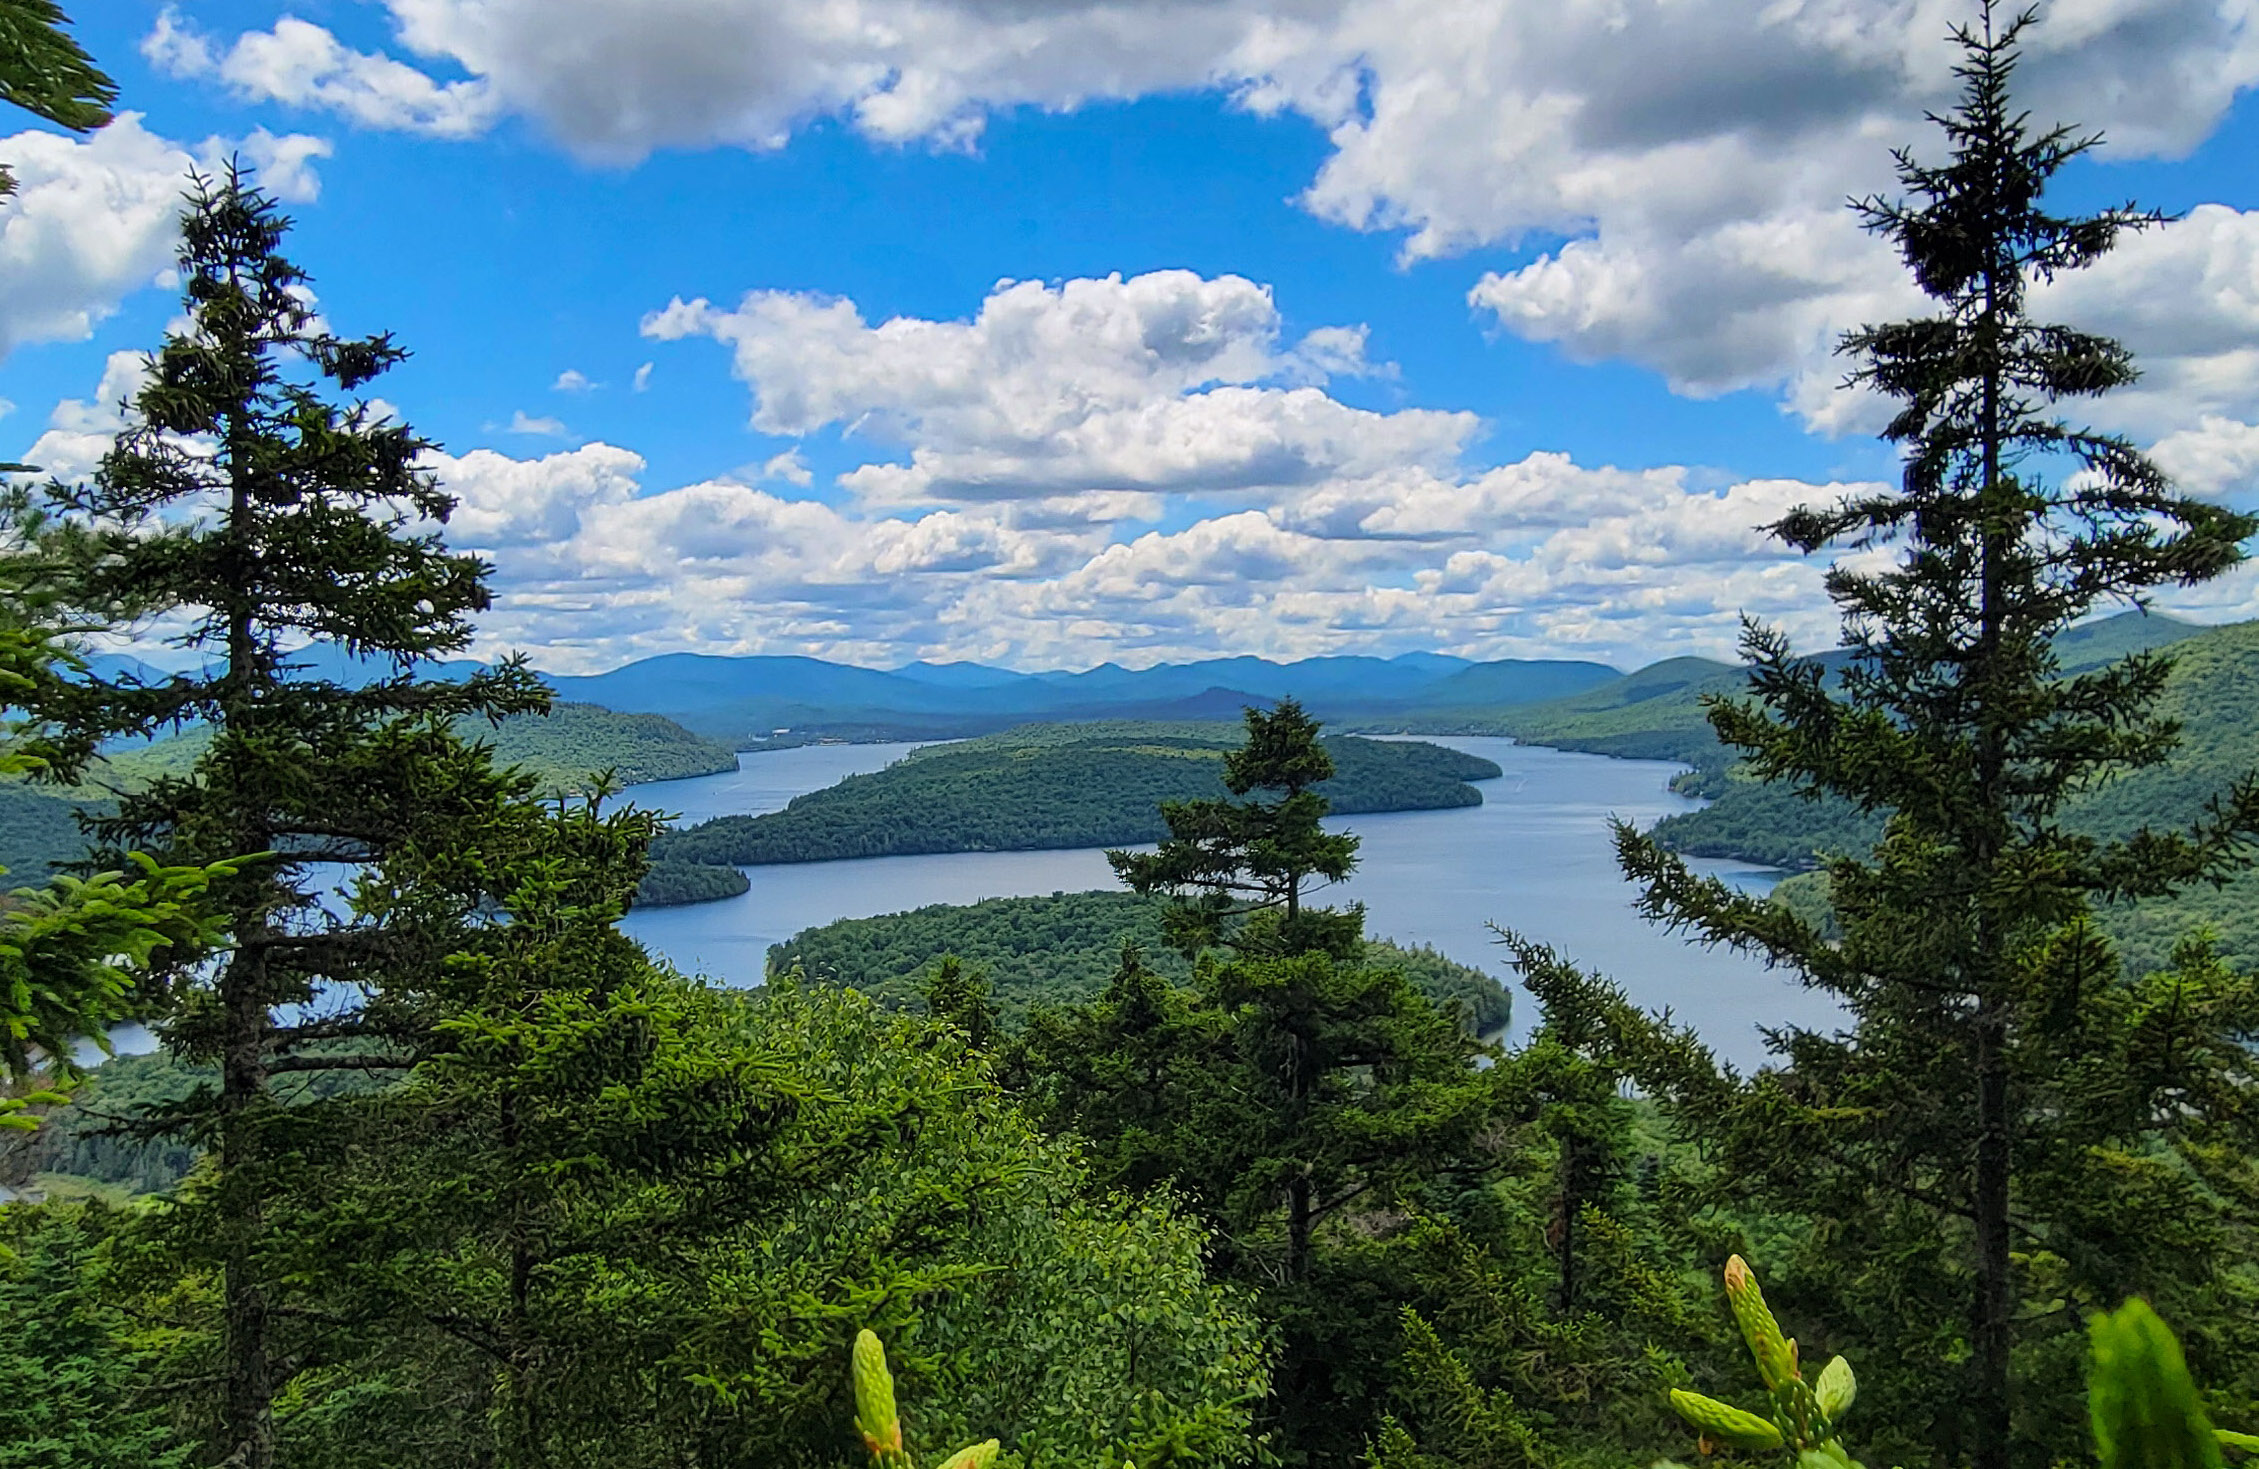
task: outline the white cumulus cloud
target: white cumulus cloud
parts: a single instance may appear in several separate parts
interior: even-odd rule
[[[568,435],[569,431],[565,424],[556,418],[547,416],[533,416],[520,409],[514,411],[512,417],[501,431],[515,435],[546,437],[563,437]]]
[[[130,291],[147,286],[171,262],[186,176],[197,160],[186,149],[145,129],[138,114],[124,113],[103,129],[82,140],[34,130],[0,139],[0,156],[19,180],[16,194],[0,202],[0,356],[27,342],[84,340]]]
[[[286,15],[271,30],[247,32],[225,46],[216,44],[166,8],[142,46],[143,54],[159,69],[177,77],[216,79],[244,99],[326,111],[363,126],[449,138],[472,137],[486,130],[496,113],[490,86],[480,79],[440,83],[424,72],[392,58],[351,50],[323,27]]]
[[[1051,500],[1097,492],[1243,494],[1401,466],[1454,461],[1478,425],[1474,415],[1423,410],[1382,413],[1346,406],[1306,381],[1322,370],[1365,370],[1362,329],[1336,329],[1292,349],[1281,348],[1279,315],[1268,289],[1242,278],[1171,270],[1136,277],[1000,283],[969,322],[898,318],[871,326],[849,301],[782,292],[752,292],[733,310],[678,300],[645,319],[644,334],[658,339],[708,336],[732,348],[734,370],[754,391],[753,426],[765,433],[802,436],[832,426],[910,453],[909,462],[864,464],[841,481],[868,502],[890,504]]]

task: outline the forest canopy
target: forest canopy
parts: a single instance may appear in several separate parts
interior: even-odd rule
[[[1162,925],[1163,901],[1126,892],[1089,891],[1037,897],[992,899],[968,905],[936,905],[879,917],[843,920],[802,931],[768,951],[771,975],[803,971],[809,978],[846,985],[897,1005],[912,1004],[932,964],[952,955],[984,972],[1005,1022],[1014,1024],[1033,1006],[1086,1001],[1098,994],[1119,966],[1123,945],[1134,944],[1154,971],[1180,983],[1191,974],[1191,965],[1168,944]],[[1462,1007],[1474,1034],[1491,1037],[1504,1031],[1511,1017],[1511,996],[1496,977],[1427,948],[1369,938],[1364,945],[1368,965],[1401,970],[1430,1000]]]

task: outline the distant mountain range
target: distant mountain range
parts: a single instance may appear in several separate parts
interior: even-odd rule
[[[1021,673],[971,664],[915,664],[888,672],[798,657],[722,657],[692,654],[665,654],[592,676],[548,676],[564,698],[667,716],[704,735],[751,745],[808,737],[927,738],[974,735],[1028,722],[1233,719],[1243,707],[1291,696],[1336,721],[1410,709],[1531,702],[1556,698],[1615,679],[1620,671],[1600,663],[1544,660],[1472,661],[1422,652],[1393,658],[1327,657],[1282,663],[1242,656],[1132,670],[1110,663],[1082,672]]]
[[[1243,707],[1293,696],[1338,729],[1379,728],[1431,732],[1488,729],[1542,738],[1557,723],[1566,742],[1619,754],[1659,754],[1679,736],[1707,734],[1693,695],[1739,688],[1743,674],[1735,665],[1699,658],[1674,658],[1627,674],[1604,663],[1570,660],[1470,660],[1438,654],[1320,657],[1288,662],[1238,656],[1131,669],[1110,663],[1080,672],[1019,672],[972,663],[915,663],[891,671],[792,656],[721,656],[671,652],[595,675],[543,675],[563,700],[667,717],[699,735],[746,749],[827,739],[929,739],[974,736],[1032,722],[1235,719]],[[2072,629],[2059,641],[2067,665],[2076,668],[2202,631],[2166,617],[2133,613]],[[302,659],[310,676],[361,683],[390,669],[331,649],[308,649]],[[129,658],[110,654],[92,661],[100,672],[164,675]],[[420,665],[423,676],[462,677],[482,665],[464,660]],[[1517,716],[1503,729],[1502,710],[1543,712],[1536,722]],[[1658,741],[1655,715],[1665,710],[1671,737]]]

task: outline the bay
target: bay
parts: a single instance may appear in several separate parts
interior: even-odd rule
[[[1512,982],[1488,924],[1510,928],[1619,983],[1635,1002],[1692,1025],[1721,1056],[1747,1068],[1764,1057],[1758,1026],[1789,1023],[1826,1028],[1841,1014],[1832,1002],[1746,956],[1700,948],[1638,917],[1633,890],[1616,869],[1608,829],[1611,815],[1642,825],[1700,804],[1667,789],[1676,765],[1563,752],[1497,738],[1453,737],[1433,741],[1493,760],[1504,774],[1480,784],[1484,805],[1440,811],[1363,814],[1328,822],[1362,837],[1358,872],[1320,900],[1366,904],[1368,933],[1408,944],[1425,944]],[[632,911],[623,927],[677,967],[732,985],[758,984],[764,975],[767,949],[806,927],[926,906],[1118,886],[1098,849],[895,857],[749,867],[750,891],[726,902]],[[824,745],[743,755],[735,773],[634,787],[629,798],[692,823],[722,814],[760,814],[851,774],[881,769],[915,745]],[[1753,891],[1767,889],[1779,874],[1745,864],[1698,860],[1696,868]],[[1527,1033],[1535,1007],[1517,990],[1514,1033]]]

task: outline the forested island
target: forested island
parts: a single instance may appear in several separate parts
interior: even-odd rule
[[[799,970],[812,978],[850,986],[895,1006],[913,1004],[933,964],[944,956],[954,956],[984,973],[1006,1024],[1017,1024],[1033,1006],[1086,1002],[1099,993],[1121,965],[1124,944],[1133,945],[1149,968],[1179,983],[1190,977],[1190,963],[1170,947],[1162,926],[1163,901],[1126,892],[1092,891],[1037,897],[992,899],[969,905],[935,905],[874,918],[842,920],[803,931],[768,951],[771,976]],[[1495,977],[1432,950],[1368,938],[1364,950],[1366,964],[1399,970],[1430,1000],[1462,1012],[1471,1033],[1485,1037],[1501,1035],[1511,1020],[1511,995]]]
[[[1156,841],[1163,833],[1159,804],[1222,795],[1222,759],[1240,740],[1231,725],[1103,722],[1079,725],[1036,725],[914,752],[893,765],[796,798],[782,812],[718,818],[660,837],[653,854],[662,861],[734,866],[917,854],[1126,846]],[[1468,782],[1498,777],[1495,763],[1432,744],[1342,736],[1325,741],[1339,772],[1318,788],[1336,813],[1440,809],[1481,804],[1481,794]]]

